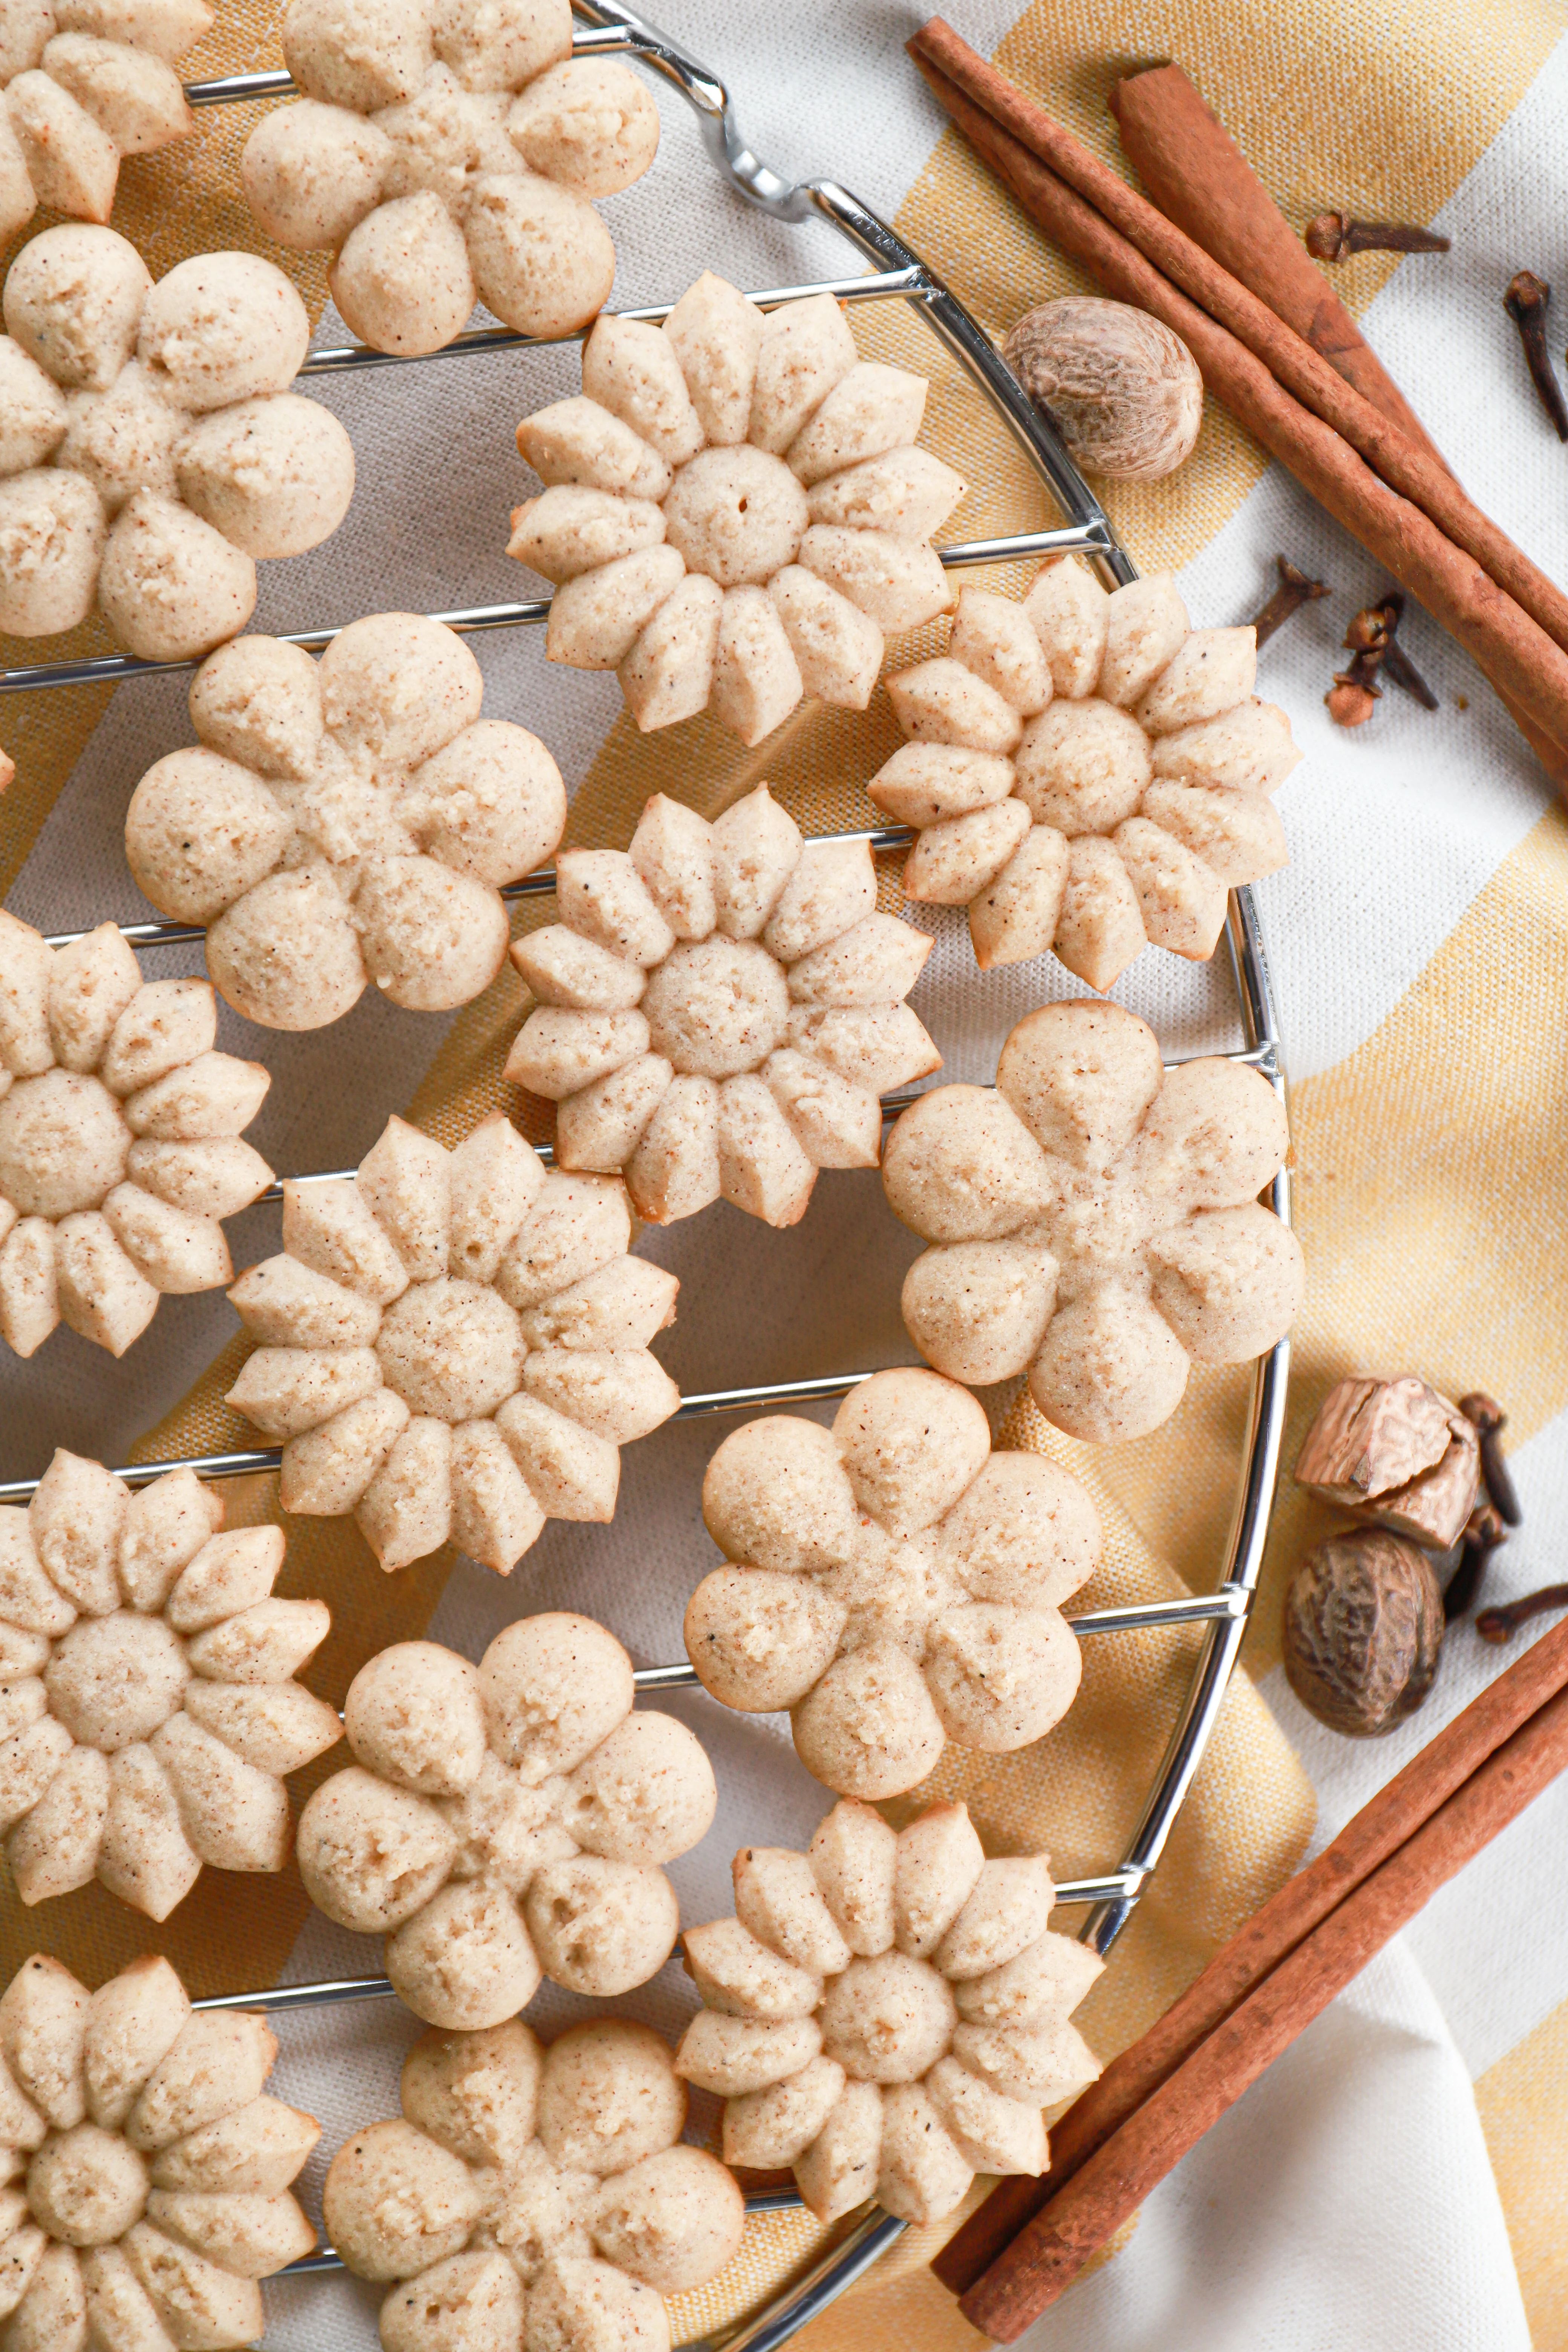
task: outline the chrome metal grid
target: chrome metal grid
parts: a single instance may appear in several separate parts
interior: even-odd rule
[[[827,222],[873,267],[859,276],[759,290],[750,298],[764,306],[826,291],[847,302],[898,298],[922,317],[996,411],[1067,520],[1058,529],[952,544],[937,551],[953,569],[1055,551],[1085,554],[1107,585],[1129,583],[1138,572],[1050,424],[1033,407],[976,322],[917,253],[847,189],[831,181],[786,182],[745,146],[722,81],[618,0],[575,0],[574,54],[624,54],[668,82],[697,113],[711,161],[750,203],[783,223]],[[1214,1591],[1177,1601],[1087,1612],[1068,1621],[1079,1637],[1194,1622],[1206,1628],[1188,1690],[1151,1791],[1120,1863],[1102,1876],[1060,1885],[1058,1901],[1089,1908],[1080,1937],[1106,1954],[1125,1926],[1159,1860],[1202,1759],[1240,1649],[1258,1581],[1279,1463],[1289,1360],[1288,1338],[1257,1363],[1238,1494]],[[809,2270],[749,2317],[682,2352],[775,2352],[875,2263],[908,2225],[871,2205]],[[1229,1057],[1259,1070],[1283,1099],[1284,1083],[1269,971],[1251,891],[1232,893],[1226,935],[1246,1046]],[[868,1375],[848,1374],[695,1395],[682,1399],[676,1420],[839,1398]],[[196,667],[109,655],[0,672],[0,692],[115,681]],[[201,2009],[250,2008],[276,2014],[391,1994],[387,1979],[372,1977],[222,1996],[195,2004]],[[300,373],[309,375],[534,346],[539,341],[500,327],[464,335],[440,352],[413,361],[353,345],[312,352]],[[135,1486],[178,1466],[216,1478],[277,1468],[279,1449],[252,1449],[125,1467],[117,1474]],[[548,618],[549,599],[432,614],[459,633],[537,625]],[[194,107],[284,94],[295,87],[287,73],[262,73],[187,87]],[[150,921],[120,927],[133,947],[171,946],[201,939],[199,927]],[[684,1661],[638,1671],[639,1694],[700,1686],[693,1668]],[[909,829],[887,826],[861,835],[876,852],[908,846]],[[517,899],[550,892],[555,877],[548,868],[502,893]],[[289,2274],[318,2273],[342,2267],[330,2248],[289,2266]],[[1289,1223],[1289,1174],[1282,1169],[1269,1189],[1269,1206]],[[748,2211],[776,2210],[800,2202],[793,2189],[748,2198]],[[37,1480],[0,1483],[0,1504],[26,1501]],[[287,640],[316,650],[338,633],[333,625],[294,635]],[[658,323],[673,306],[660,303],[622,314]]]

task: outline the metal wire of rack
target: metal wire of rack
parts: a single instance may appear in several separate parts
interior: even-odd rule
[[[710,161],[749,203],[781,223],[826,222],[872,266],[860,275],[759,290],[750,298],[763,307],[827,291],[845,302],[900,299],[922,318],[999,415],[1066,519],[1060,528],[963,542],[937,551],[952,569],[1061,551],[1086,555],[1106,585],[1128,584],[1138,572],[1049,422],[1034,408],[975,320],[919,254],[858,198],[834,181],[787,182],[745,146],[723,81],[618,0],[575,0],[574,55],[623,54],[667,82],[697,114]],[[1083,1613],[1069,1621],[1079,1638],[1192,1623],[1205,1629],[1185,1698],[1151,1790],[1119,1864],[1100,1876],[1059,1885],[1058,1902],[1088,1908],[1080,1937],[1105,1955],[1124,1928],[1159,1861],[1201,1762],[1241,1647],[1260,1570],[1282,1434],[1290,1352],[1287,1338],[1256,1363],[1241,1475],[1219,1578],[1210,1593]],[[681,2352],[775,2352],[859,2278],[902,2234],[907,2223],[870,2205],[810,2267],[752,2315]],[[1245,1047],[1226,1057],[1256,1068],[1284,1099],[1277,1018],[1265,946],[1251,890],[1232,892],[1226,934]],[[355,371],[581,340],[533,338],[500,327],[465,334],[439,352],[412,359],[353,345],[312,351],[301,374]],[[684,1397],[675,1420],[841,1398],[868,1374],[857,1372]],[[120,681],[196,667],[104,656],[0,671],[0,693]],[[279,2015],[391,1994],[386,1979],[367,1977],[219,1996],[195,2003],[198,2009],[256,2009]],[[277,1469],[279,1450],[261,1448],[127,1466],[115,1474],[135,1486],[179,1466],[215,1479]],[[187,86],[188,101],[198,108],[287,94],[295,87],[289,73],[270,71]],[[541,624],[549,616],[549,599],[432,614],[459,633]],[[133,948],[168,947],[201,940],[200,927],[146,921],[120,927]],[[639,1696],[700,1686],[685,1661],[639,1669],[635,1678]],[[321,2247],[280,2275],[323,2274],[343,2267],[333,2250]],[[908,828],[885,827],[855,835],[880,853],[909,845]],[[510,887],[502,896],[521,899],[552,891],[554,873],[547,868]],[[751,2213],[798,2205],[796,2191],[770,2190],[746,2199]],[[1282,1168],[1268,1191],[1269,1207],[1289,1223],[1289,1177]],[[0,1482],[0,1505],[26,1501],[37,1480]],[[333,626],[294,634],[286,640],[316,650],[338,633]],[[621,314],[657,324],[674,306],[661,303]],[[296,1181],[327,1181],[353,1171],[326,1171]],[[904,1097],[889,1097],[883,1113],[894,1114]]]

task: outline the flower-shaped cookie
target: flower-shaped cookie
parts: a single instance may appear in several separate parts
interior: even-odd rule
[[[135,247],[108,228],[72,225],[45,231],[24,247],[5,279],[0,351],[0,629],[30,638],[72,628],[99,605],[120,645],[143,659],[179,661],[205,653],[242,628],[257,603],[256,558],[295,555],[328,538],[344,517],[354,487],[353,452],[345,430],[326,408],[289,390],[304,356],[310,327],[302,300],[280,271],[258,257],[227,251],[183,261],[154,285]]]
[[[343,1725],[357,1762],[322,1784],[303,1808],[297,1843],[301,1877],[315,1904],[341,1927],[384,1934],[386,1972],[405,2004],[432,2025],[466,2030],[496,2025],[525,2007],[544,1975],[569,1990],[603,1998],[647,1982],[670,1955],[678,1927],[677,1896],[659,1865],[689,1851],[708,1831],[717,1804],[713,1773],[698,1738],[671,1717],[634,1708],[632,1663],[613,1636],[584,1616],[552,1612],[512,1622],[491,1643],[479,1666],[428,1641],[395,1644],[371,1660],[350,1685]]]
[[[876,872],[866,843],[806,841],[762,784],[712,824],[661,793],[649,799],[627,852],[567,851],[557,862],[558,923],[522,937],[510,952],[536,1001],[505,1066],[508,1079],[557,1102],[556,1160],[563,1168],[624,1172],[638,1215],[661,1223],[691,1214],[721,1197],[779,1227],[804,1214],[818,1169],[876,1165],[880,1151],[880,1093],[940,1066],[941,1056],[903,998],[930,953],[931,939],[877,909]]]
[[[228,1294],[258,1345],[227,1397],[282,1448],[282,1507],[299,1515],[353,1515],[384,1569],[401,1568],[448,1541],[500,1574],[509,1572],[552,1517],[606,1521],[614,1516],[621,1444],[658,1428],[679,1405],[679,1393],[646,1343],[673,1318],[677,1277],[627,1254],[632,1222],[620,1181],[545,1171],[537,1155],[498,1112],[452,1153],[395,1117],[353,1178],[283,1184],[282,1254],[247,1270]]]
[[[522,420],[518,446],[547,488],[514,511],[510,553],[557,585],[545,637],[548,658],[584,669],[615,669],[639,729],[669,726],[707,707],[749,746],[762,741],[807,694],[843,707],[865,709],[881,665],[885,632],[910,628],[949,607],[952,598],[930,537],[964,492],[963,478],[916,443],[928,383],[900,368],[860,362],[841,307],[826,294],[762,311],[726,281],[706,272],[678,302],[663,327],[603,314],[583,347],[583,393]]]
[[[1289,1330],[1302,1292],[1302,1258],[1295,1234],[1256,1198],[1281,1168],[1289,1142],[1284,1105],[1259,1073],[1214,1056],[1163,1069],[1154,1032],[1122,1007],[1079,1000],[1038,1009],[1015,1026],[1000,1053],[995,1093],[969,1085],[937,1087],[905,1113],[889,1136],[882,1171],[888,1200],[901,1221],[933,1244],[910,1269],[901,1293],[905,1326],[927,1360],[954,1379],[985,1386],[1023,1373],[1044,1416],[1069,1435],[1100,1443],[1146,1434],[1171,1416],[1184,1394],[1190,1360],[1237,1364],[1264,1353]]]
[[[1101,1529],[1089,1496],[1069,1475],[1036,1454],[992,1451],[985,1412],[963,1388],[920,1370],[879,1372],[850,1392],[829,1431],[814,1423],[778,1415],[750,1423],[726,1440],[710,1461],[701,1491],[704,1522],[731,1563],[705,1577],[688,1604],[684,1631],[689,1655],[704,1686],[721,1702],[749,1712],[789,1708],[796,1752],[816,1780],[845,1795],[881,1800],[915,1787],[934,1767],[947,1739],[990,1753],[1007,1753],[1043,1737],[1068,1710],[1080,1678],[1079,1644],[1058,1608],[1093,1571]]]
[[[1077,2095],[1100,2070],[1069,2017],[1104,1967],[1089,1948],[1047,1931],[1055,1895],[1045,1855],[987,1860],[963,1804],[942,1804],[918,1816],[898,1835],[868,1804],[845,1800],[824,1819],[806,1852],[748,1846],[734,1856],[735,1916],[684,1931],[686,1963],[706,2003],[687,2030],[675,2063],[683,2078],[724,2098],[724,2160],[752,2168],[792,2165],[805,2203],[826,2222],[873,2196],[887,2211],[921,2225],[952,2213],[977,2172],[1039,2175],[1048,2163],[1043,2109]]]
[[[283,640],[250,635],[221,648],[200,667],[190,690],[190,712],[203,748],[170,752],[142,778],[126,815],[126,851],[134,878],[162,914],[207,925],[207,970],[225,998],[253,1022],[290,1031],[320,1027],[340,1017],[372,980],[395,1003],[417,1010],[447,1010],[477,997],[504,963],[510,926],[499,887],[524,875],[553,852],[566,817],[565,792],[553,760],[539,739],[511,722],[481,719],[482,674],[471,652],[450,629],[422,616],[387,613],[355,622],[331,640],[320,662]]]
[[[16,1887],[29,1905],[99,1880],[123,1902],[162,1922],[193,1887],[204,1865],[250,1873],[280,1871],[291,1848],[290,1811],[281,1778],[321,1754],[342,1735],[336,1713],[293,1679],[327,1635],[331,1617],[323,1601],[271,1597],[286,1549],[281,1529],[263,1526],[222,1533],[223,1503],[188,1470],[173,1471],[135,1493],[100,1464],[58,1450],[28,1507],[0,1510],[0,1824]]]
[[[289,2189],[321,2134],[316,2119],[264,2093],[278,2045],[262,2015],[243,2011],[196,2012],[167,1960],[145,1956],[90,1993],[55,1959],[37,1954],[24,1962],[0,1999],[0,2127],[11,2185],[0,2190],[0,2311],[10,2352],[80,2352],[84,2347],[156,2352],[179,2345],[223,2352],[257,2342],[265,2325],[259,2281],[314,2249],[315,2231]]]
[[[1048,562],[1022,604],[980,589],[963,591],[946,654],[888,679],[889,696],[908,741],[867,786],[879,809],[921,831],[902,877],[907,898],[967,908],[975,958],[983,969],[1054,951],[1074,976],[1104,992],[1148,942],[1195,961],[1211,957],[1225,920],[1228,890],[1285,865],[1284,830],[1268,797],[1300,761],[1284,712],[1253,698],[1256,648],[1251,627],[1194,631],[1173,582],[1153,576],[1107,593],[1076,558]]]
[[[324,2217],[333,2244],[358,2276],[392,2284],[381,2309],[381,2342],[389,2352],[513,2352],[526,2344],[546,2352],[668,2352],[668,2324],[660,2296],[705,2284],[739,2251],[744,2203],[732,2176],[712,2155],[679,2142],[688,2097],[661,2037],[643,2025],[613,2017],[572,2028],[545,2049],[515,2020],[479,2032],[427,2032],[411,2050],[400,2080],[404,2120],[379,2122],[358,2133],[334,2156],[324,2187]]]
[[[61,1321],[118,1357],[148,1326],[162,1293],[184,1294],[222,1286],[233,1273],[221,1220],[254,1201],[273,1180],[266,1162],[240,1137],[264,1099],[270,1079],[263,1066],[215,1051],[216,1004],[209,984],[191,979],[142,982],[132,948],[109,923],[58,950],[16,918],[0,910],[0,1335],[16,1354],[29,1358]]]
[[[173,63],[212,26],[212,11],[199,0],[5,0],[0,25],[0,243],[29,221],[39,203],[78,219],[105,224],[110,216],[121,155],[153,151],[194,132],[196,124]]]
[[[608,296],[616,269],[613,241],[588,200],[626,189],[652,164],[660,130],[657,105],[626,66],[608,58],[573,59],[570,1],[382,0],[371,10],[350,0],[289,0],[282,26],[283,54],[307,100],[267,114],[249,136],[242,160],[241,181],[255,217],[284,247],[334,254],[328,280],[338,309],[355,333],[376,349],[405,354],[436,351],[462,331],[478,299],[508,325],[533,337],[562,337],[586,323]]]

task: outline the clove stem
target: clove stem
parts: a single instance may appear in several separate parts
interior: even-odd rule
[[[1327,584],[1310,578],[1280,553],[1276,558],[1279,583],[1253,622],[1256,645],[1258,649],[1306,603],[1329,595]]]
[[[1450,238],[1413,224],[1358,221],[1342,211],[1329,211],[1313,217],[1303,234],[1308,251],[1318,260],[1333,263],[1366,250],[1446,253],[1450,250]]]
[[[1483,1481],[1491,1503],[1508,1527],[1518,1527],[1522,1521],[1522,1508],[1501,1448],[1500,1436],[1508,1418],[1499,1404],[1485,1392],[1475,1391],[1459,1400],[1459,1411],[1477,1430]]]
[[[1444,1591],[1444,1620],[1450,1622],[1466,1613],[1477,1598],[1492,1552],[1505,1541],[1507,1530],[1500,1515],[1490,1504],[1480,1506],[1471,1512],[1464,1531],[1460,1561]]]
[[[1551,299],[1551,286],[1529,270],[1520,270],[1510,280],[1503,297],[1504,306],[1517,326],[1529,368],[1542,403],[1562,440],[1568,441],[1568,408],[1546,344],[1545,314]]]
[[[1476,1632],[1488,1642],[1499,1644],[1508,1642],[1516,1631],[1531,1618],[1555,1609],[1568,1608],[1568,1584],[1561,1583],[1542,1588],[1512,1602],[1492,1607],[1479,1612],[1474,1622]]]

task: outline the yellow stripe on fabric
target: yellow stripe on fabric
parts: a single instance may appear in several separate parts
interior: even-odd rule
[[[1474,2084],[1476,2101],[1504,2212],[1535,2352],[1568,2352],[1568,2231],[1564,2231],[1565,2183],[1568,2179],[1568,2001],[1563,2003]]]

